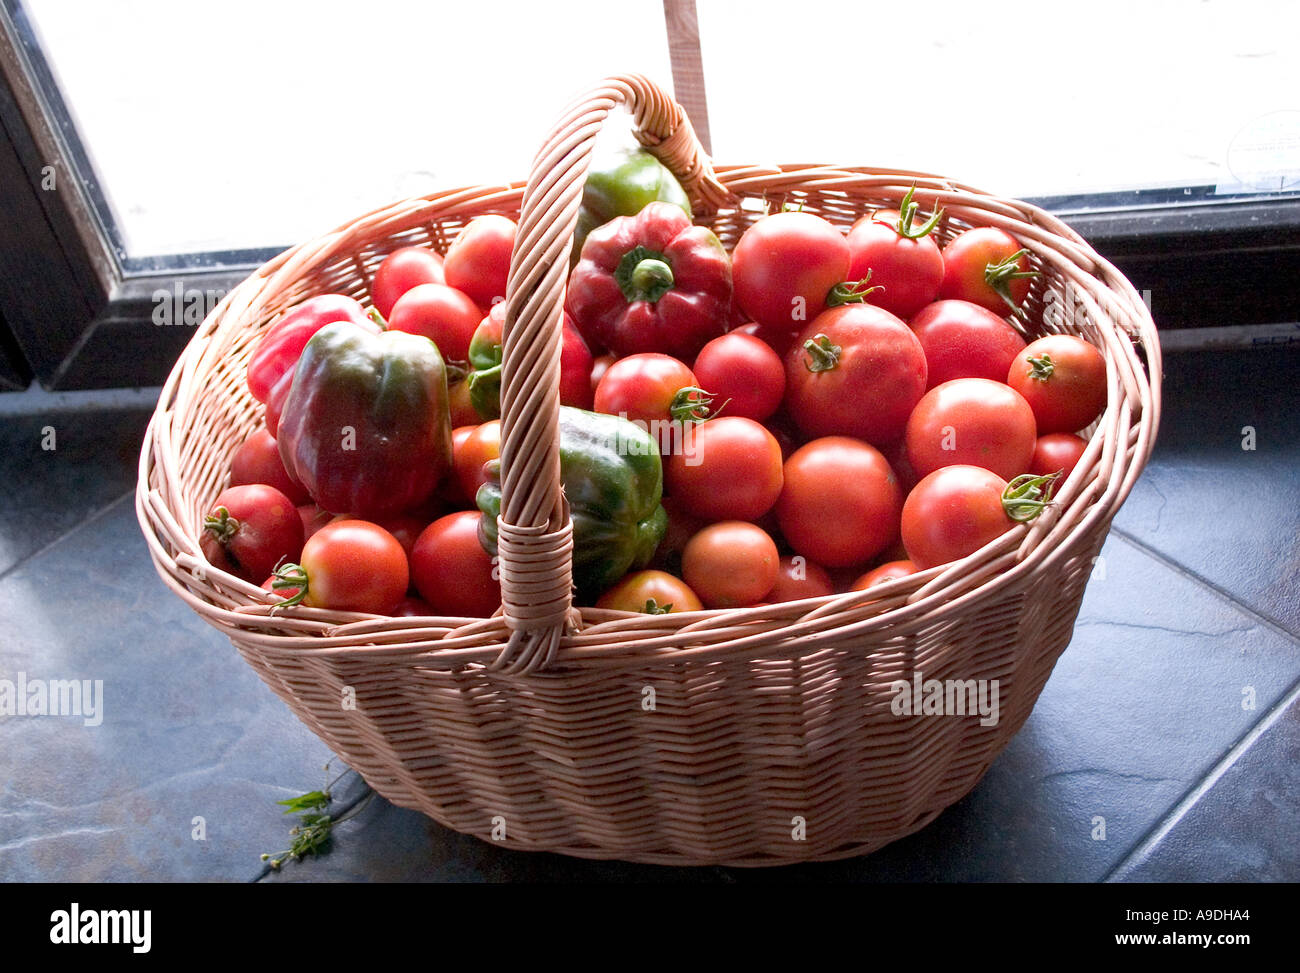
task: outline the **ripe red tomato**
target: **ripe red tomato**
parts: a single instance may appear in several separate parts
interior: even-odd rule
[[[683,554],[682,568],[684,580],[708,608],[729,608],[750,605],[763,599],[777,581],[779,565],[779,553],[773,539],[760,528],[750,523],[732,520],[720,522],[704,528],[689,541]]]
[[[306,504],[310,499],[309,492],[288,473],[280,456],[276,440],[264,426],[255,431],[236,451],[232,459],[230,485],[234,486],[258,484],[268,485],[280,491],[296,505]]]
[[[658,353],[641,353],[619,359],[608,367],[595,390],[594,411],[623,417],[640,425],[667,451],[676,440],[673,428],[684,421],[708,416],[712,399],[703,394],[691,369],[678,359]]]
[[[705,520],[757,520],[770,510],[781,494],[783,478],[781,446],[768,430],[753,420],[737,416],[722,416],[702,423],[692,424],[685,429],[680,448],[673,448],[663,460],[666,491],[691,514]]]
[[[976,551],[1016,525],[1003,508],[1003,495],[1008,483],[990,470],[970,465],[951,465],[937,470],[925,477],[910,493],[903,507],[901,527],[902,539],[910,559],[922,570],[962,558]]]
[[[447,285],[465,293],[483,309],[489,309],[495,301],[504,300],[512,250],[514,245],[517,227],[514,221],[502,215],[485,215],[471,220],[460,232],[449,248],[444,261],[444,271]]]
[[[925,352],[928,369],[928,389],[958,378],[976,377],[1003,382],[1013,360],[1025,347],[1025,341],[1007,321],[996,314],[968,301],[946,300],[928,304],[908,322]]]
[[[886,562],[859,577],[852,585],[850,590],[855,591],[865,590],[876,585],[917,573],[918,569],[915,563],[909,559],[903,559]]]
[[[372,304],[384,318],[388,317],[399,298],[408,291],[419,285],[431,283],[440,284],[445,283],[442,257],[434,251],[417,246],[399,248],[389,254],[379,266],[371,283]]]
[[[1062,471],[1061,480],[1067,479],[1087,449],[1087,441],[1071,433],[1050,433],[1038,438],[1028,471],[1036,475],[1043,475]]]
[[[465,379],[449,382],[448,394],[449,398],[449,411],[450,423],[453,428],[466,425],[475,425],[482,421],[471,400],[468,384]]]
[[[1031,270],[1028,256],[1014,237],[998,228],[982,227],[965,231],[954,238],[943,249],[944,277],[938,293],[939,299],[967,300],[998,314],[1019,311],[1029,291],[1032,277],[1038,275]]]
[[[415,543],[429,521],[409,514],[402,514],[379,519],[373,522],[390,533],[402,548],[409,561]]]
[[[445,361],[465,362],[468,357],[468,346],[484,314],[472,299],[460,291],[442,284],[421,284],[401,296],[393,307],[387,321],[388,329],[422,335],[434,342]]]
[[[777,334],[793,334],[826,309],[826,296],[833,286],[846,280],[850,261],[849,246],[843,234],[826,220],[809,213],[789,211],[772,214],[759,220],[745,231],[732,253],[734,297],[747,316],[764,329]]]
[[[436,613],[457,617],[486,617],[492,615],[501,604],[500,583],[494,576],[493,560],[484,549],[479,538],[480,512],[473,510],[449,514],[431,523],[418,538],[412,553],[411,568],[415,587]]]
[[[703,606],[700,600],[685,582],[663,571],[650,569],[630,573],[603,594],[596,603],[595,607],[623,611],[654,614],[678,613],[702,610]]]
[[[780,560],[776,584],[766,596],[766,601],[770,603],[778,603],[832,595],[835,590],[833,582],[827,570],[801,555],[783,556]]]
[[[698,382],[714,396],[719,408],[724,408],[727,415],[745,417],[762,423],[777,411],[785,392],[785,370],[781,357],[765,342],[750,334],[732,332],[714,339],[705,345],[697,356],[692,369]]]
[[[304,542],[332,520],[337,516],[312,502],[298,506],[299,515],[302,522],[304,534]]]
[[[671,496],[665,496],[661,502],[668,517],[668,525],[663,539],[657,547],[650,566],[680,576],[682,555],[686,545],[693,536],[706,526],[706,522],[688,513],[680,502]]]
[[[890,546],[897,537],[904,496],[892,469],[879,451],[865,442],[847,437],[825,437],[802,446],[785,462],[783,490],[775,508],[782,533],[794,551],[829,569],[863,564]]]
[[[501,431],[501,420],[493,420],[476,426],[459,440],[453,439],[453,468],[462,493],[469,501],[473,502],[481,485],[489,480],[484,465],[500,457]]]
[[[846,235],[851,257],[847,280],[856,282],[869,277],[869,286],[882,288],[868,295],[869,302],[904,319],[908,318],[934,299],[943,278],[944,264],[938,245],[930,234],[911,239],[898,231],[900,215],[896,210],[882,210],[858,220]]]
[[[1013,362],[1006,377],[1006,382],[1026,399],[1036,419],[1039,433],[1074,432],[1087,426],[1101,414],[1107,402],[1106,362],[1100,352],[1085,340],[1072,335],[1051,335],[1032,342]]]
[[[826,311],[804,329],[786,356],[786,408],[806,438],[837,435],[852,436],[882,446],[898,439],[902,434],[909,415],[926,390],[927,368],[922,346],[908,326],[888,311],[865,304],[849,304]]]
[[[200,547],[206,559],[214,566],[254,584],[267,577],[281,561],[297,559],[303,547],[303,523],[295,504],[279,490],[263,484],[231,486],[217,497],[205,518]]]
[[[918,477],[923,478],[939,468],[952,465],[972,465],[985,468],[1008,480],[1027,471],[1036,439],[1034,416],[1028,404],[1015,390],[1002,383],[980,378],[964,378],[947,382],[927,392],[917,405],[907,423],[904,440],[907,457]]]
[[[286,581],[301,580],[304,587],[301,603],[310,607],[388,615],[406,593],[409,583],[409,570],[407,556],[398,540],[386,530],[368,521],[343,519],[334,521],[319,530],[303,548],[298,564],[283,566],[276,575]]]

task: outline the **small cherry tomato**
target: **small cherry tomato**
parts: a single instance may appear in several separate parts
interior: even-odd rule
[[[718,409],[725,409],[725,415],[743,417],[763,422],[773,415],[780,405],[785,392],[785,370],[781,357],[765,342],[752,335],[732,331],[708,342],[697,355],[692,370],[698,382],[713,395]]]
[[[752,419],[723,416],[702,423],[692,424],[684,429],[680,448],[672,449],[664,459],[664,475],[667,492],[691,514],[705,520],[757,520],[770,510],[781,493],[783,479],[781,446],[768,430]]]
[[[271,574],[280,562],[297,558],[303,547],[303,524],[296,505],[278,489],[262,484],[231,486],[217,497],[205,518],[200,545],[205,558],[215,566],[254,584]]]
[[[488,617],[501,605],[500,583],[495,577],[493,558],[485,551],[479,538],[480,511],[474,510],[449,514],[431,523],[418,538],[410,560],[415,587],[437,614],[458,617]]]
[[[1027,471],[1036,439],[1034,416],[1028,404],[1015,390],[1002,383],[980,378],[965,378],[949,381],[927,392],[908,418],[905,434],[906,454],[917,476],[923,478],[941,467],[953,465],[975,465],[989,470],[1008,480]]]
[[[500,457],[501,431],[501,420],[493,420],[476,426],[458,442],[453,438],[453,466],[462,494],[472,502],[475,498],[479,488],[489,478],[484,468],[487,463]]]
[[[386,530],[371,522],[359,520],[335,520],[321,529],[303,547],[299,563],[282,565],[275,573],[279,585],[300,589],[287,603],[301,603],[310,607],[388,615],[406,594],[409,583],[408,559],[400,543]]]
[[[743,521],[725,521],[705,527],[689,541],[683,554],[682,570],[685,582],[708,608],[728,608],[750,605],[763,599],[776,583],[779,569],[779,553],[773,539],[759,527]]]
[[[826,569],[800,555],[784,556],[780,559],[777,582],[766,596],[766,601],[770,603],[780,603],[830,595],[835,591],[833,582]]]
[[[701,610],[703,606],[700,600],[685,582],[663,571],[649,569],[628,574],[602,595],[596,603],[597,608],[653,614],[677,613]]]
[[[504,301],[512,249],[514,245],[517,229],[515,222],[502,215],[486,215],[472,219],[460,232],[447,251],[443,267],[447,285],[463,292],[484,309],[490,308],[494,302]]]
[[[422,284],[403,294],[393,307],[387,322],[388,330],[402,331],[427,337],[436,345],[445,362],[466,362],[469,344],[483,315],[477,304],[463,292],[442,284]]]
[[[995,473],[981,467],[966,465],[944,466],[925,477],[912,491],[904,504],[901,525],[902,539],[910,559],[921,570],[960,559],[978,550],[1016,525],[1004,509],[1003,494],[1009,484]]]
[[[266,428],[259,428],[236,450],[231,463],[231,486],[262,484],[273,487],[285,495],[296,505],[306,504],[310,499],[307,490],[288,473],[280,456],[276,441]]]
[[[1088,445],[1087,441],[1071,433],[1051,433],[1037,438],[1033,456],[1027,471],[1038,476],[1062,471],[1062,481],[1068,477],[1081,459]]]
[[[371,302],[384,318],[388,317],[397,301],[403,294],[417,286],[430,283],[444,284],[443,257],[433,251],[417,245],[395,250],[385,258],[378,268],[371,283]]]
[[[865,573],[852,584],[850,590],[855,591],[865,590],[876,585],[917,573],[918,569],[913,561],[907,559],[888,561]]]
[[[957,378],[975,377],[1004,382],[1013,360],[1025,349],[1025,341],[1005,319],[969,301],[945,300],[928,304],[908,322],[925,352],[928,369],[927,389]]]
[[[1024,397],[1035,416],[1038,433],[1074,432],[1087,426],[1101,414],[1107,402],[1106,363],[1100,352],[1085,340],[1072,335],[1058,334],[1036,339],[1012,363],[1006,378],[1007,383]]]
[[[882,454],[867,443],[847,437],[827,437],[805,444],[784,463],[784,487],[775,509],[783,535],[796,552],[825,567],[834,568],[864,564],[891,545],[897,537],[903,494],[895,475]]]
[[[953,299],[970,301],[995,313],[1019,313],[1036,273],[1030,269],[1028,254],[1014,237],[998,228],[982,227],[965,231],[950,241],[943,249],[944,277],[937,297],[942,300]]]

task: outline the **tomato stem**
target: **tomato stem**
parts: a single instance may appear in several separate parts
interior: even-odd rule
[[[837,367],[843,350],[841,346],[833,344],[830,338],[823,333],[819,333],[812,338],[804,342],[804,348],[809,357],[804,366],[811,372],[815,373],[832,370]]]
[[[658,605],[655,599],[651,598],[646,601],[642,612],[648,614],[655,615],[672,613],[671,612],[673,606],[671,602],[663,605]]]
[[[1046,353],[1037,358],[1030,356],[1026,358],[1030,365],[1028,377],[1035,380],[1045,382],[1049,380],[1054,373],[1055,365],[1050,355]]]
[[[1010,292],[1010,285],[1013,280],[1034,278],[1040,276],[1039,271],[1019,271],[1019,260],[1030,252],[1026,249],[1022,248],[1001,261],[987,264],[985,268],[985,281],[1007,304],[1015,315],[1023,318],[1027,315],[1016,303]]]
[[[1037,518],[1050,503],[1057,479],[1064,473],[1062,469],[1054,473],[1037,476],[1030,474],[1022,474],[1011,481],[1002,494],[1002,502],[1004,510],[1009,518],[1017,522],[1028,523]]]
[[[698,387],[691,386],[679,389],[675,394],[669,408],[669,415],[672,420],[685,423],[699,423],[713,417],[725,407],[729,399],[716,409],[711,408],[716,396]]]
[[[877,290],[885,290],[884,285],[867,286],[872,274],[869,269],[867,275],[856,282],[844,281],[833,286],[828,293],[826,300],[826,307],[831,308],[853,303],[866,303],[867,296]]]
[[[240,521],[231,516],[229,510],[224,506],[220,506],[204,519],[204,529],[212,533],[221,545],[227,545],[240,528]]]
[[[916,187],[914,183],[900,203],[900,215],[898,223],[895,227],[900,236],[909,239],[920,239],[930,234],[936,227],[943,216],[945,211],[941,209],[935,212],[931,216],[921,227],[914,229],[912,223],[920,204],[912,200]]]
[[[372,307],[367,310],[367,316],[378,325],[381,331],[388,331],[388,326],[387,322],[381,313],[376,308]]]
[[[290,607],[300,604],[308,593],[308,574],[300,564],[290,562],[278,565],[273,574],[272,591],[294,588],[298,589],[295,594],[287,597],[275,605],[273,609]]]

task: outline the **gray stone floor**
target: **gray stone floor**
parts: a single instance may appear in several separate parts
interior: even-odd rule
[[[1165,420],[1154,460],[1117,519],[1104,551],[1106,574],[1091,581],[1073,638],[1028,721],[977,788],[925,830],[863,859],[771,869],[676,869],[513,852],[456,833],[377,798],[339,829],[331,853],[267,876],[266,881],[494,881],[539,880],[761,882],[770,881],[1157,881],[1300,880],[1300,428],[1295,419],[1300,354],[1280,350],[1179,354],[1166,360]],[[285,848],[288,825],[274,801],[324,785],[330,753],[261,682],[227,642],[166,590],[154,572],[136,522],[131,493],[148,408],[138,402],[86,409],[72,396],[24,410],[19,399],[0,399],[0,676],[103,680],[102,724],[71,717],[0,717],[0,880],[248,881],[262,874],[259,854]],[[347,776],[335,790],[344,800],[361,786]],[[1244,426],[1255,427],[1256,450],[1241,449]],[[1093,818],[1106,818],[1105,840],[1094,840]],[[57,449],[41,449],[47,428],[55,429]],[[194,840],[195,818],[203,818],[204,840]]]

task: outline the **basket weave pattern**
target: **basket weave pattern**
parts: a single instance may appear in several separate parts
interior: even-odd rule
[[[1153,323],[1133,287],[1068,227],[1039,209],[923,173],[825,165],[711,167],[677,105],[645,78],[611,78],[570,108],[537,158],[529,185],[474,187],[396,203],[276,257],[228,295],[200,327],[165,386],[141,454],[136,509],[153,558],[166,585],[223,633],[297,716],[393,803],[420,810],[449,827],[518,848],[661,863],[765,864],[861,855],[922,827],[970,790],[1025,720],[1066,643],[1109,523],[1147,461],[1158,425],[1160,354]],[[879,206],[895,206],[913,184],[923,207],[944,206],[940,243],[969,226],[998,226],[1016,235],[1040,272],[1026,304],[1031,322],[1066,295],[1087,313],[1053,325],[1096,343],[1108,361],[1109,400],[1084,457],[1047,511],[966,560],[856,593],[753,609],[639,617],[569,604],[567,509],[559,486],[556,436],[560,314],[567,257],[593,137],[609,110],[620,103],[631,111],[642,141],[678,173],[706,223],[730,249],[767,206],[798,205],[843,227]],[[251,346],[283,312],[313,295],[338,291],[368,303],[369,280],[387,252],[416,243],[444,251],[466,221],[491,212],[521,222],[508,293],[503,390],[503,614],[490,619],[382,618],[300,607],[272,614],[273,595],[207,565],[199,549],[203,513],[225,484],[230,456],[263,418],[244,381]],[[998,680],[997,725],[982,726],[979,716],[895,716],[895,682],[925,679]]]

